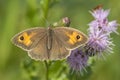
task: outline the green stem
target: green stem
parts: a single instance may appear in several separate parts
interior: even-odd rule
[[[49,8],[50,0],[41,0],[40,3],[41,11],[40,15],[41,13],[40,17],[40,21],[42,25],[45,25],[47,18]]]
[[[44,61],[46,69],[46,77],[45,75],[46,79],[47,80],[49,80],[49,65],[47,61]]]

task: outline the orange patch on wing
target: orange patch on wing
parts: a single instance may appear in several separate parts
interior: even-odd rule
[[[69,38],[68,42],[73,45],[77,42],[79,41],[77,40],[76,37],[78,34],[77,32],[74,32],[71,34],[67,32],[66,31],[66,35],[70,37]]]
[[[28,46],[32,44],[31,38],[36,34],[34,33],[32,33],[28,35],[28,34],[29,33],[25,32],[21,35],[20,35],[18,40],[20,40],[18,41],[22,43],[27,46]],[[24,40],[22,42],[20,39],[21,36],[25,37],[24,38]]]

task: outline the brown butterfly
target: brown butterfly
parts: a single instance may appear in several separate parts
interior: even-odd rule
[[[50,28],[52,27],[44,28],[37,27],[35,28],[29,29],[21,32],[16,35],[12,38],[12,42],[17,46],[23,49],[28,52],[28,54],[32,59],[39,60],[57,60],[67,58],[65,57],[69,56],[71,50],[72,50],[86,43],[88,39],[87,40],[87,36],[83,33],[79,31],[76,29],[68,27],[62,27]]]

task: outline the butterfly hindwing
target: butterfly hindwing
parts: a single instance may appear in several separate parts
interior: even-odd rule
[[[50,51],[50,60],[55,60],[62,59],[66,58],[69,54],[70,50],[69,50],[64,46],[64,42],[63,44],[61,40],[60,40],[58,35],[54,32],[52,34],[52,47]]]
[[[29,51],[28,50],[28,54],[32,59],[39,60],[48,60],[49,58],[47,46],[46,43],[47,45],[47,35],[43,37],[38,43],[36,47],[35,47]]]

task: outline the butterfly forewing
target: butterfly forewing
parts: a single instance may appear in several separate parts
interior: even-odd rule
[[[29,50],[35,47],[41,39],[45,36],[46,32],[46,29],[45,28],[41,28],[35,27],[37,28],[32,28],[21,32],[17,34],[12,38],[12,42],[17,46],[27,51],[28,50]],[[22,40],[21,41],[21,39],[22,39]]]
[[[73,49],[82,45],[86,43],[87,41],[88,40],[86,35],[76,29],[72,28],[64,27],[58,27],[53,30],[57,33],[56,34],[61,42],[62,42],[65,47],[69,49]],[[78,36],[80,39],[77,39]]]

